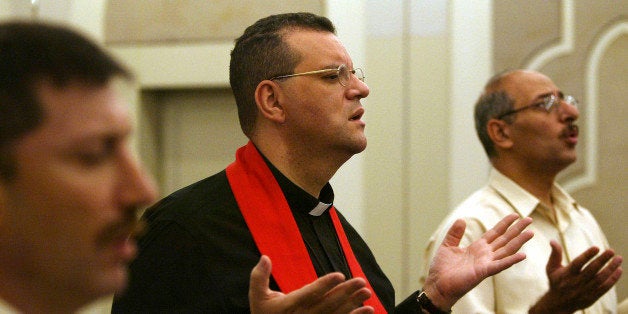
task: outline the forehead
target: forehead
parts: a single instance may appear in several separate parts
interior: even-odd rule
[[[540,73],[533,71],[516,71],[504,78],[502,85],[505,91],[514,98],[516,104],[526,104],[535,99],[544,97],[550,94],[558,92],[558,88],[550,78]]]
[[[351,60],[345,48],[336,35],[330,32],[302,29],[294,29],[289,31],[284,35],[284,39],[291,49],[299,54],[300,58],[300,62],[296,69],[309,70],[313,70],[325,67],[336,67],[343,63],[352,68]]]
[[[47,137],[51,140],[71,140],[99,134],[115,132],[128,132],[130,128],[130,119],[126,101],[122,91],[122,84],[115,80],[103,86],[95,86],[76,83],[72,83],[62,88],[58,88],[50,84],[42,83],[38,90],[38,96],[44,110],[44,118],[42,126],[39,130],[39,135]]]

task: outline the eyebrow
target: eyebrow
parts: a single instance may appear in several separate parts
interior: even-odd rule
[[[332,64],[328,65],[322,68],[323,69],[337,69],[343,64]]]
[[[330,65],[329,65],[319,68],[319,70],[337,70],[340,66],[341,64],[336,65],[332,64]]]
[[[547,93],[541,94],[534,98],[534,100],[542,100],[548,97],[549,97],[554,94],[553,92],[549,92]]]
[[[542,94],[534,98],[534,100],[538,100],[545,99],[545,98],[550,96],[554,94],[553,92],[550,92]],[[558,94],[559,99],[564,99],[564,93],[560,90],[559,89]]]

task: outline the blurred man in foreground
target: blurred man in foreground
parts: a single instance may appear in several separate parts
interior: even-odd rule
[[[64,27],[26,22],[5,22],[0,24],[0,312],[53,313],[71,313],[99,297],[109,295],[125,286],[127,279],[127,265],[136,253],[136,244],[130,237],[137,225],[136,210],[150,204],[156,196],[154,187],[134,158],[128,144],[132,128],[126,101],[121,93],[131,75],[100,48],[82,36]]]

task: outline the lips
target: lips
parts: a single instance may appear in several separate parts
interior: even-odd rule
[[[136,257],[137,251],[137,243],[134,236],[135,232],[130,228],[119,229],[115,234],[109,234],[109,240],[105,244],[104,248],[110,253],[112,254],[113,262],[118,263],[126,264]]]
[[[363,108],[359,108],[358,110],[354,112],[354,113],[350,118],[349,120],[354,121],[360,120],[364,113],[364,109]]]
[[[573,145],[577,144],[579,132],[579,130],[578,126],[574,124],[569,124],[563,133],[564,137],[567,139],[568,143],[573,144]]]
[[[135,238],[139,236],[143,232],[145,224],[141,221],[136,220],[127,220],[111,225],[107,228],[104,231],[98,239],[98,243],[99,247],[108,249],[110,248],[114,250],[116,257],[124,261],[130,261],[135,256],[137,248]]]

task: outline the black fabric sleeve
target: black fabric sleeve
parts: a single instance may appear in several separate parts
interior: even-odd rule
[[[413,293],[403,301],[395,307],[395,309],[394,313],[399,314],[421,314],[422,312],[419,306],[417,301],[417,297],[420,292],[420,290]]]

